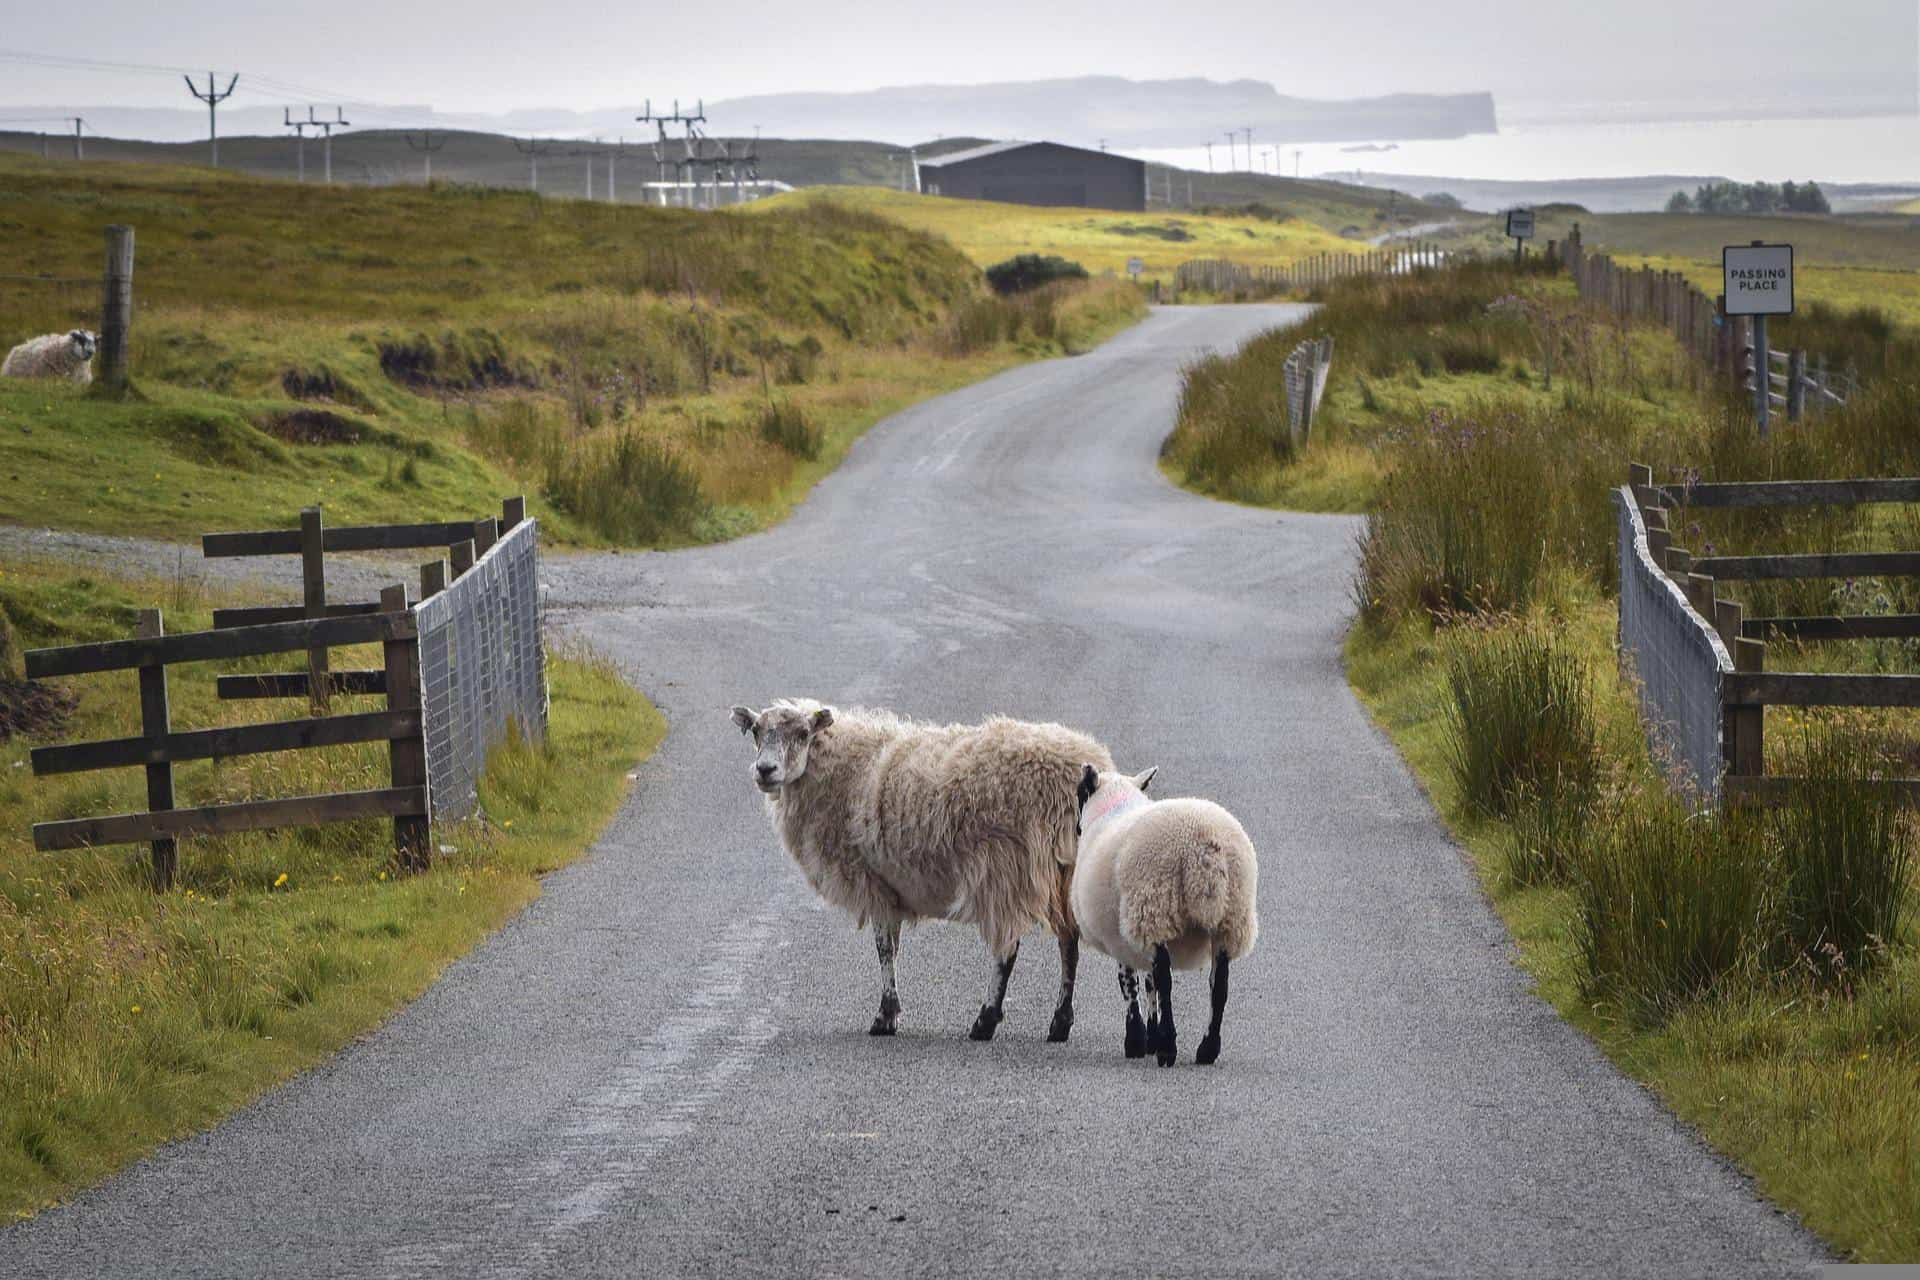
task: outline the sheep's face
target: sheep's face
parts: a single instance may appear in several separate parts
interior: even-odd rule
[[[73,356],[82,363],[90,361],[97,350],[97,339],[93,333],[83,330],[73,330],[68,337]]]
[[[832,725],[835,712],[829,707],[801,707],[786,703],[777,703],[758,713],[742,705],[732,708],[732,720],[740,730],[754,739],[758,751],[751,774],[755,786],[765,794],[777,794],[782,787],[796,783],[806,772],[810,748],[817,737]]]
[[[1085,764],[1077,793],[1076,835],[1082,834],[1086,828],[1115,813],[1145,802],[1145,791],[1157,772],[1157,767],[1151,767],[1135,775],[1099,771],[1091,764]]]

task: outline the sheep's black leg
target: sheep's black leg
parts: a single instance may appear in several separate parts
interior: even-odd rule
[[[1153,975],[1158,1007],[1157,1036],[1153,1044],[1159,1065],[1165,1067],[1173,1065],[1176,1058],[1176,1036],[1171,997],[1171,972],[1170,955],[1163,943],[1155,946],[1153,961]]]
[[[1157,1045],[1159,1036],[1159,998],[1150,966],[1143,980],[1143,987],[1147,1000],[1147,1012],[1144,1030],[1145,1036],[1145,1051],[1150,1051]]]
[[[1137,973],[1131,967],[1121,966],[1119,973],[1119,981],[1121,992],[1128,1004],[1125,1023],[1124,1052],[1126,1058],[1133,1059],[1144,1057],[1147,1050],[1147,1031],[1140,1014],[1138,999],[1140,985]]]
[[[1061,981],[1058,1000],[1048,1033],[1049,1042],[1064,1042],[1068,1040],[1073,1020],[1073,998],[1079,954],[1079,944],[1077,932],[1059,937],[1061,968]]]
[[[988,1041],[992,1039],[997,1027],[1004,1017],[1003,1007],[1009,981],[1019,950],[1017,942],[1005,958],[997,960],[989,990],[989,1001],[983,1005],[969,1034],[970,1039],[977,1041]]]
[[[882,990],[878,1014],[871,1025],[869,1034],[873,1036],[891,1036],[895,1034],[895,1025],[901,1006],[897,991],[896,963],[901,925],[875,922],[873,929],[877,952],[882,971]]]
[[[1228,997],[1229,957],[1225,951],[1219,951],[1215,957],[1211,975],[1211,1016],[1208,1032],[1196,1050],[1194,1061],[1200,1065],[1209,1065],[1216,1061],[1221,1047],[1220,1034],[1223,1013]]]

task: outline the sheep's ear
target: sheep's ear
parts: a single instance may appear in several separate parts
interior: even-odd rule
[[[1099,785],[1098,770],[1091,764],[1083,764],[1083,772],[1077,787],[1077,805],[1081,810],[1098,789]]]
[[[1157,766],[1152,766],[1138,774],[1134,775],[1132,781],[1144,793],[1147,789],[1149,784],[1157,773]]]
[[[737,705],[731,708],[731,719],[743,734],[750,734],[753,730],[758,718],[755,712],[747,707]]]
[[[834,724],[835,714],[832,708],[823,706],[815,711],[810,718],[810,729],[816,733],[824,730]]]

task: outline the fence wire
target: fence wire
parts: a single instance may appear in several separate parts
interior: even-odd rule
[[[434,821],[458,820],[473,813],[487,751],[500,742],[514,723],[534,742],[545,739],[548,702],[542,645],[536,522],[524,519],[443,591],[417,605],[430,808]]]
[[[1621,657],[1632,664],[1649,751],[1666,769],[1671,786],[1704,802],[1718,803],[1723,765],[1723,677],[1733,670],[1731,658],[1719,636],[1691,607],[1677,585],[1656,568],[1647,543],[1646,530],[1630,488],[1623,487],[1614,493],[1618,517],[1619,637]]]

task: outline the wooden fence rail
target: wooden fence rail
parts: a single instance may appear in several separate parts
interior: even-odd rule
[[[402,585],[384,591],[377,612],[167,635],[160,610],[144,611],[136,638],[28,651],[24,662],[29,679],[124,670],[138,671],[143,730],[139,736],[35,748],[29,757],[36,776],[139,766],[147,770],[147,811],[40,823],[32,828],[36,849],[49,851],[113,843],[150,842],[154,886],[167,889],[175,878],[179,837],[383,816],[393,818],[396,851],[405,866],[424,866],[429,851],[424,730],[419,692],[417,629]],[[174,665],[365,643],[381,643],[386,711],[177,732],[170,723],[167,669]],[[187,808],[176,808],[172,770],[175,763],[377,741],[389,743],[392,786],[372,791],[331,793]]]
[[[1871,615],[1745,618],[1742,604],[1717,597],[1717,581],[1874,575],[1920,577],[1920,552],[1693,557],[1686,548],[1673,545],[1669,510],[1687,507],[1743,508],[1909,502],[1920,499],[1920,478],[1656,485],[1649,467],[1632,465],[1628,485],[1645,521],[1650,552],[1705,624],[1717,630],[1734,662],[1734,670],[1721,676],[1720,695],[1724,716],[1722,798],[1736,804],[1778,804],[1791,798],[1797,779],[1764,776],[1764,713],[1767,706],[1920,708],[1920,675],[1789,672],[1765,671],[1766,639],[1835,640],[1920,637],[1920,615]],[[1920,803],[1920,779],[1893,779],[1884,784],[1907,803]]]

